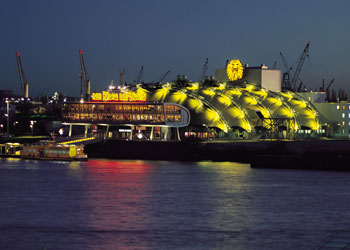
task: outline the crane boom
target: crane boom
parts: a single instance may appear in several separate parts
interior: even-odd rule
[[[308,52],[310,44],[310,42],[309,40],[305,47],[300,58],[294,74],[291,81],[291,85],[295,90],[295,86],[298,79],[304,63],[307,56],[308,56]]]
[[[276,59],[273,64],[272,69],[276,69],[277,63]]]
[[[335,80],[334,77],[327,86],[325,91],[327,92]]]
[[[142,64],[142,66],[139,73],[138,77],[136,81],[136,84],[140,84],[140,83],[144,82],[143,75],[144,67]]]
[[[79,50],[80,61],[81,67],[81,75],[82,83],[83,94],[84,100],[89,101],[90,99],[90,91],[91,83],[89,79],[88,78],[86,70],[85,63],[83,55],[83,51],[81,50]],[[82,91],[81,92],[82,94]]]
[[[21,89],[22,95],[26,98],[28,98],[28,91],[29,85],[24,73],[24,71],[22,65],[20,54],[19,52],[16,52],[17,65],[18,71],[17,69],[19,76],[21,85]]]
[[[171,71],[169,69],[163,76],[160,80],[159,82],[162,82]]]
[[[287,62],[283,54],[282,53],[281,51],[280,53],[280,57],[281,55],[282,61],[283,63],[287,73],[290,74],[290,73],[292,69],[292,67],[289,67]]]

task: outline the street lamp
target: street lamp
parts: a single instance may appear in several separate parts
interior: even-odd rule
[[[7,98],[6,97],[6,102],[5,100],[7,107],[7,111],[6,115],[7,119],[7,135],[9,135],[9,102]]]
[[[34,133],[34,124],[37,122],[32,120],[30,121],[30,125],[32,136]]]
[[[16,125],[20,122],[16,121],[15,121],[13,125],[14,125],[13,134],[17,133],[16,132]]]

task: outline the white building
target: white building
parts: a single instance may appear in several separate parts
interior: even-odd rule
[[[235,81],[238,83],[243,82],[247,82],[250,84],[264,88],[272,91],[281,92],[281,71],[277,70],[269,69],[266,65],[262,65],[259,67],[252,67],[246,66],[244,70],[244,74],[242,79]],[[225,69],[217,69],[216,72],[216,80],[219,82],[228,82],[229,80]]]

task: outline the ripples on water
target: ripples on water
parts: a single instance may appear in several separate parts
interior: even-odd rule
[[[90,160],[82,163],[49,162],[12,159],[0,159],[0,249],[29,249],[38,250],[45,246],[47,250],[58,249],[119,249],[123,250],[136,249],[299,249],[312,249],[332,232],[336,230],[349,230],[350,211],[347,200],[350,194],[349,173],[336,172],[262,169],[252,169],[247,165],[227,162],[221,163],[206,162],[192,163],[133,161]]]

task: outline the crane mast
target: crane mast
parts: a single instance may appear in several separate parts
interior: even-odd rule
[[[306,58],[308,56],[308,52],[310,44],[310,42],[309,40],[305,47],[300,58],[294,74],[291,81],[291,85],[293,89],[295,89],[296,83],[298,79],[302,68]]]
[[[124,68],[123,71],[119,71],[120,77],[120,85],[123,86],[125,85],[125,74],[126,70]]]
[[[83,92],[83,97],[85,101],[89,101],[90,99],[90,93],[91,83],[87,76],[87,74],[82,50],[79,50],[80,61],[81,67],[81,74],[82,84],[81,88],[83,89],[83,91],[81,90],[81,95]]]
[[[22,65],[20,54],[19,52],[16,52],[17,65],[17,69],[19,76],[21,84],[21,89],[22,95],[26,98],[30,97],[29,96],[29,84],[25,76],[24,71]]]
[[[208,58],[206,58],[205,64],[204,64],[202,72],[200,81],[203,81],[208,69]]]
[[[280,55],[282,59],[282,61],[286,70],[285,74],[284,72],[283,74],[283,78],[282,82],[283,84],[283,88],[286,89],[290,90],[291,89],[290,78],[292,68],[288,66],[288,64],[283,54],[282,53],[281,51],[280,54]]]

